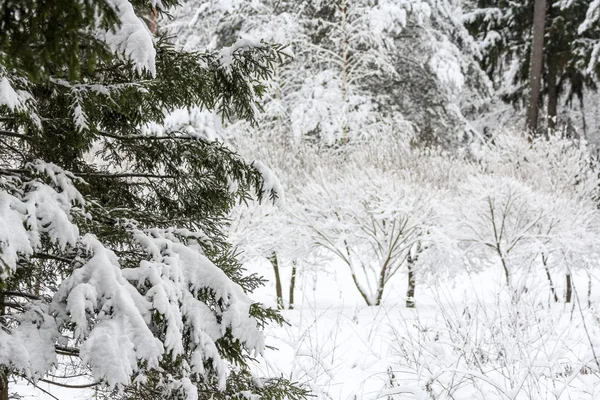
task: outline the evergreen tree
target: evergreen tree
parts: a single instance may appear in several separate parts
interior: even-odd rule
[[[558,112],[558,102],[562,95],[569,104],[574,98],[583,103],[584,89],[596,90],[600,69],[598,55],[600,51],[600,26],[597,15],[598,11],[594,3],[587,0],[560,0],[547,3],[544,40],[542,96],[547,102],[548,128],[553,128]],[[478,0],[471,2],[470,11],[465,16],[466,26],[479,43],[481,50],[480,63],[494,82],[504,100],[516,106],[525,105],[527,100],[532,34],[534,0],[518,2],[499,0]]]
[[[185,131],[157,130],[171,110],[196,106],[217,111],[225,118],[234,116],[254,122],[257,102],[276,62],[281,58],[281,46],[242,41],[217,51],[199,53],[179,50],[164,37],[154,37],[138,15],[163,12],[177,0],[4,0],[0,6],[0,227],[0,400],[8,399],[10,378],[50,382],[47,373],[68,358],[89,372],[91,383],[112,396],[124,398],[246,398],[253,393],[268,398],[303,398],[306,393],[283,378],[261,379],[249,373],[248,362],[265,347],[262,329],[269,321],[283,322],[278,313],[252,302],[247,294],[263,282],[259,276],[244,274],[223,234],[224,219],[231,207],[254,191],[260,197],[278,196],[258,170],[220,144]]]
[[[393,36],[395,50],[391,53],[396,74],[374,84],[384,102],[383,106],[399,111],[414,127],[420,142],[429,144],[436,143],[451,147],[473,135],[473,128],[470,122],[478,116],[486,106],[493,90],[488,78],[477,62],[478,47],[462,23],[461,1],[453,0],[424,0],[427,12],[409,14],[404,29]]]

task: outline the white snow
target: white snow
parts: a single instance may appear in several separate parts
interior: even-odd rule
[[[254,161],[252,164],[254,168],[258,170],[262,177],[263,181],[261,191],[263,196],[267,198],[272,198],[275,204],[282,207],[285,203],[285,195],[284,190],[279,179],[275,173],[261,161]]]
[[[128,0],[109,0],[108,2],[116,11],[121,24],[106,32],[99,32],[100,37],[104,40],[111,50],[120,56],[130,60],[133,62],[138,73],[147,71],[154,77],[156,73],[155,59],[156,55],[153,37],[147,26],[141,19],[137,17],[131,4]]]
[[[12,87],[10,83],[6,77],[2,77],[0,80],[0,105],[4,105],[8,107],[12,111],[21,107],[22,105],[22,101],[20,97],[17,93]]]

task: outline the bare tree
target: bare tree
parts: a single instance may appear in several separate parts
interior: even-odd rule
[[[306,223],[314,233],[314,241],[342,261],[348,268],[356,288],[367,305],[376,306],[381,304],[385,287],[390,280],[402,271],[407,271],[408,285],[407,296],[413,298],[416,284],[417,268],[416,259],[420,250],[418,244],[425,236],[429,225],[434,224],[435,214],[431,200],[435,192],[425,184],[417,185],[395,173],[373,169],[365,165],[349,163],[335,171],[327,167],[318,177],[307,183],[303,192]],[[414,307],[414,301],[406,303]]]

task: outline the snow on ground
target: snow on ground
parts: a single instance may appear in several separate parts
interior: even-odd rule
[[[41,382],[39,383],[37,389],[31,385],[22,382],[12,385],[10,388],[10,392],[18,393],[21,400],[83,400],[96,399],[97,397],[95,391],[90,389],[77,389],[57,388],[56,386]],[[41,387],[44,391],[40,390]]]
[[[440,282],[429,288],[417,286],[417,309],[406,309],[404,303],[405,283],[400,276],[393,286],[388,287],[385,301],[381,307],[364,307],[346,271],[340,266],[329,273],[306,273],[298,277],[297,309],[283,311],[290,325],[269,328],[267,343],[277,348],[268,351],[262,364],[257,367],[264,375],[281,376],[309,385],[317,399],[353,400],[396,399],[514,400],[525,399],[600,399],[600,378],[591,369],[597,369],[592,348],[600,355],[600,332],[597,314],[587,306],[587,275],[575,276],[575,295],[583,303],[556,304],[550,300],[550,292],[546,279],[527,279],[527,289],[512,297],[504,287],[502,275],[491,272],[475,275],[458,276],[452,281]],[[275,307],[274,284],[270,284],[255,294],[265,303]],[[267,262],[250,267],[254,271],[271,275]],[[554,276],[559,296],[564,295],[564,286],[558,276]],[[596,304],[600,299],[600,293],[595,289],[591,298]],[[593,277],[593,286],[598,287],[598,277]]]
[[[386,290],[383,306],[370,308],[363,304],[344,266],[331,264],[326,269],[298,271],[296,290],[296,309],[282,311],[290,325],[268,327],[268,349],[259,365],[253,366],[264,376],[282,376],[309,386],[317,400],[405,400],[445,399],[464,400],[567,400],[594,400],[600,398],[600,379],[595,371],[594,351],[600,355],[600,330],[597,313],[587,305],[588,278],[585,274],[575,276],[576,289],[574,295],[582,301],[569,304],[552,302],[545,277],[526,280],[527,290],[512,298],[505,289],[502,274],[491,271],[476,275],[465,275],[427,287],[423,284],[417,286],[417,309],[407,309],[404,305],[405,280],[400,275]],[[62,389],[39,383],[43,389],[51,391],[52,397],[23,384],[13,386],[25,399],[74,400],[94,398],[94,391]],[[274,307],[276,303],[274,283],[270,281],[253,295],[254,299]],[[273,272],[267,260],[247,265],[251,272],[258,272],[270,278]],[[598,275],[593,277],[592,303],[600,303],[600,280]],[[559,296],[564,296],[564,281],[555,273],[555,282]],[[289,270],[282,268],[284,294],[288,294]]]

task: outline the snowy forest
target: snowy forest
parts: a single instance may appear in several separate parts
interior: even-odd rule
[[[598,0],[0,0],[0,400],[164,400],[600,400],[600,8]]]

